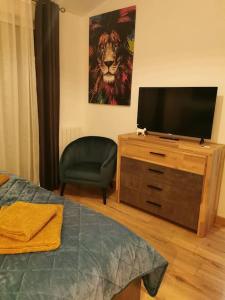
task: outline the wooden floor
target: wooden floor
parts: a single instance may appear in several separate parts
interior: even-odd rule
[[[101,195],[98,190],[69,186],[64,193],[66,197],[81,203],[112,218],[125,226],[146,240],[158,250],[169,262],[169,266],[158,294],[154,299],[167,300],[201,300],[205,299],[214,300],[225,299],[225,227],[215,227],[209,235],[205,238],[198,238],[195,234],[180,227],[125,205],[119,204],[115,201],[115,193],[110,195],[106,206],[102,205]],[[151,299],[142,286],[142,293],[141,300]]]

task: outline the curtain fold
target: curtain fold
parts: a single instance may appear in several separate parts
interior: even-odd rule
[[[32,4],[31,0],[1,0],[0,3],[0,168],[38,183],[39,179],[39,157],[38,134],[38,122],[37,101],[36,86],[35,65],[34,52],[33,31]]]
[[[36,5],[35,16],[35,28],[34,32],[35,42],[36,72],[38,105],[39,127],[40,160],[40,185],[45,188],[52,190],[57,188],[59,182],[58,177],[59,155],[59,98],[60,93],[59,86],[60,86],[59,79],[59,9],[58,5],[48,0],[39,0]]]

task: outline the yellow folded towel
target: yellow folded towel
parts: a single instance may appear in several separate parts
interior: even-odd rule
[[[56,215],[36,234],[31,240],[24,242],[13,239],[6,237],[0,235],[0,254],[10,254],[25,253],[32,252],[47,251],[56,249],[60,246],[61,240],[61,231],[63,216],[63,205],[55,205],[57,210]],[[46,205],[48,204],[43,204]]]
[[[0,174],[0,186],[7,182],[10,178],[9,176],[4,174]]]
[[[36,204],[25,202],[19,201],[9,206],[3,206],[0,212],[0,235],[14,239],[22,241],[28,241],[43,228],[56,213],[58,208],[53,204]]]

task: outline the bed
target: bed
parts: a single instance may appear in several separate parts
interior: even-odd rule
[[[61,247],[55,251],[10,255],[0,255],[0,299],[9,300],[73,300],[108,300],[112,299],[121,300],[140,300],[140,283],[142,279],[149,295],[155,296],[158,290],[167,267],[167,261],[152,247],[139,237],[120,224],[111,219],[84,206],[56,195],[49,191],[39,187],[26,180],[12,175],[10,180],[0,187],[0,206],[9,205],[17,200],[35,203],[59,203],[64,204],[64,215],[62,231],[62,240]]]

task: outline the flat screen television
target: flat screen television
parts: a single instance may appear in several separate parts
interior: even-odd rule
[[[211,139],[211,136],[214,114],[217,92],[217,87],[140,87],[139,90],[138,109],[137,122],[139,128],[146,128],[149,132],[163,133],[167,134]]]

